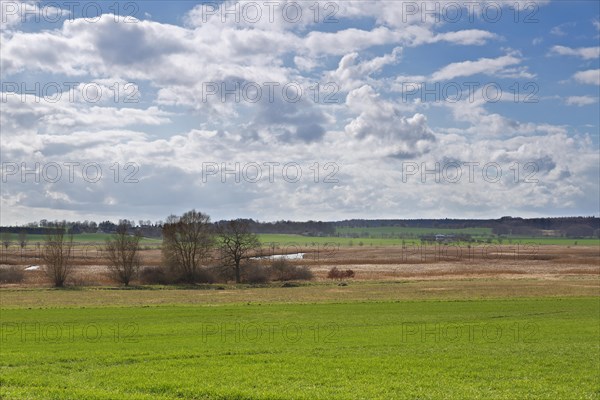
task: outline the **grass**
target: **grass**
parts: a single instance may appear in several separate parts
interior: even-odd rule
[[[388,246],[401,245],[402,241],[398,239],[386,238],[387,239],[377,238],[355,238],[333,237],[314,237],[290,234],[261,234],[259,237],[262,244],[266,245],[274,243],[281,247],[288,247],[284,249],[291,252],[296,251],[293,246],[304,247],[312,247],[321,249],[325,247],[338,246],[360,246],[362,242],[362,246]],[[410,240],[407,240],[405,244],[414,243]],[[414,241],[415,244],[420,243],[419,241]]]
[[[393,227],[389,226],[387,227],[342,227],[336,228],[336,233],[348,235],[354,234],[359,235],[365,234],[371,237],[380,237],[392,235],[395,236],[407,236],[405,237],[435,234],[469,234],[473,236],[477,236],[492,235],[492,228],[430,228],[408,227]]]
[[[166,286],[146,286],[127,289],[103,286],[99,287],[78,287],[62,289],[46,288],[0,288],[0,310],[33,308],[128,307],[141,307],[171,305],[211,305],[259,303],[263,304],[284,303],[288,304],[321,303],[406,301],[437,300],[454,301],[478,299],[496,300],[500,299],[542,297],[590,297],[600,295],[600,280],[593,276],[588,277],[572,276],[549,280],[531,279],[473,279],[386,281],[351,281],[347,287],[339,287],[337,282],[316,282],[304,283],[299,287],[283,288],[280,283],[265,285],[223,285],[219,284],[190,287]]]
[[[106,239],[110,237],[112,234],[104,233],[82,233],[78,234],[73,234],[73,241],[77,243],[88,244],[104,244]],[[40,242],[41,243],[45,241],[47,235],[39,234],[27,234],[27,240],[30,245]],[[162,244],[162,239],[151,238],[147,238],[143,237],[140,242],[142,245],[146,244],[150,245],[155,244]],[[14,239],[16,242],[16,235]]]
[[[541,245],[551,245],[574,246],[599,246],[600,250],[600,239],[594,239],[590,238],[586,239],[564,238],[560,238],[544,237],[540,238],[534,237],[515,237],[511,239],[513,243],[530,243]],[[508,239],[504,239],[502,244],[507,244],[509,243]]]
[[[312,247],[320,249],[329,246],[357,247],[364,246],[401,246],[404,239],[405,245],[421,245],[420,239],[405,239],[376,237],[380,234],[373,233],[372,237],[360,238],[336,237],[314,237],[290,234],[260,234],[259,238],[263,245],[274,244],[288,252],[297,251],[296,247]],[[580,239],[543,237],[541,238],[529,237],[502,238],[502,244],[526,244],[580,246],[600,246],[600,239]],[[99,244],[104,245],[105,241],[111,234],[99,233],[89,234],[74,234],[74,242],[83,245]],[[423,228],[382,227],[383,228],[367,228],[374,232],[381,230],[397,229],[406,231],[413,230],[415,235],[433,233],[433,231]],[[161,245],[163,239],[149,238],[142,238],[140,244],[154,248]],[[45,235],[28,235],[29,249],[36,243],[41,243],[45,240]],[[473,232],[476,238],[483,240],[488,240],[475,232],[483,232],[486,228],[466,228],[463,233]],[[434,233],[460,233],[461,230],[449,230],[439,229]],[[355,229],[359,235],[363,228],[342,228],[346,230]],[[493,237],[492,244],[498,244],[498,239]],[[11,247],[18,246],[15,241]],[[466,246],[468,243],[458,243]]]
[[[290,252],[297,251],[296,247],[312,247],[320,249],[327,247],[332,248],[333,246],[350,247],[373,246],[402,246],[402,241],[406,246],[415,245],[421,245],[420,239],[379,238],[375,237],[361,238],[333,237],[313,237],[300,235],[284,234],[261,234],[259,237],[263,245],[274,243]],[[452,244],[466,247],[470,244],[475,246],[488,244],[486,240],[491,239],[490,244],[499,244],[500,242],[504,245],[516,244],[539,245],[587,246],[598,246],[600,251],[600,239],[583,239],[539,237],[522,237],[502,238],[499,243],[498,238],[487,238],[479,237],[484,243],[477,243],[457,242]]]
[[[79,308],[23,308],[2,310],[0,395],[4,399],[112,399],[117,398],[140,399],[386,399],[544,398],[595,399],[599,394],[599,299],[593,298],[540,298],[497,300],[311,303],[305,304],[251,304],[134,306]]]

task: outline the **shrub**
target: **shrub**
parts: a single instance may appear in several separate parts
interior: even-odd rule
[[[242,270],[242,281],[246,283],[268,283],[270,280],[270,273],[269,269],[257,263],[252,262],[246,264]]]
[[[292,279],[297,280],[310,280],[314,279],[314,275],[312,271],[306,266],[296,266],[295,269],[294,274],[292,274]]]
[[[328,273],[327,278],[340,280],[348,278],[353,278],[355,275],[354,271],[350,269],[342,270],[341,270],[336,267],[332,267]]]
[[[178,275],[176,279],[176,283],[213,283],[217,282],[217,278],[212,271],[207,268],[198,268],[190,275]]]
[[[220,282],[225,283],[229,281],[235,280],[235,274],[233,269],[229,267],[221,265],[214,265],[206,268],[206,271],[210,273],[214,278],[216,282]]]
[[[285,259],[277,259],[272,262],[270,269],[270,274],[272,279],[276,281],[304,280],[312,280],[314,277],[314,275],[310,269],[306,266],[298,266],[291,264]]]
[[[24,279],[24,271],[19,268],[15,267],[6,268],[0,269],[0,283],[21,283]]]
[[[144,284],[159,284],[163,285],[185,283],[216,283],[218,280],[213,271],[206,268],[200,268],[195,271],[192,276],[188,275],[183,275],[180,270],[175,269],[162,266],[151,266],[142,268],[139,274],[140,282]]]
[[[72,286],[80,287],[89,286],[99,286],[99,283],[92,280],[89,275],[87,275],[83,273],[75,273],[70,275],[66,283]]]
[[[173,283],[174,280],[171,273],[166,268],[162,267],[145,267],[140,270],[139,277],[140,281],[145,284],[160,284],[164,285],[168,284]]]

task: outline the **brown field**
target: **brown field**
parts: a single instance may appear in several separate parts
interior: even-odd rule
[[[484,248],[457,248],[438,246],[429,246],[422,248],[380,247],[340,248],[333,251],[318,253],[310,249],[305,249],[304,259],[289,261],[294,264],[308,265],[316,275],[318,281],[327,281],[326,276],[329,269],[335,266],[342,269],[352,269],[355,273],[354,281],[401,281],[485,279],[560,281],[584,281],[597,288],[600,275],[600,248],[588,246],[558,246],[550,245],[526,248],[516,248],[510,245],[496,246]],[[105,285],[114,286],[107,274],[106,262],[100,252],[81,248],[76,250],[75,269],[70,284],[76,286],[94,286]],[[30,265],[38,265],[42,261],[32,252],[26,252],[22,255],[17,251],[0,254],[0,268],[15,266],[24,268]],[[18,286],[33,287],[49,287],[50,283],[42,271],[25,271],[25,280]],[[144,266],[156,266],[161,264],[161,254],[159,249],[141,251]],[[3,287],[14,287],[14,284],[2,284]],[[261,263],[269,263],[267,259]]]

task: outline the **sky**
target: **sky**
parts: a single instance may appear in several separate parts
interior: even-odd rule
[[[190,1],[30,2],[1,0],[0,31],[0,160],[1,164],[0,225],[11,225],[40,220],[162,220],[193,208],[209,214],[213,219],[252,218],[262,221],[289,220],[337,220],[355,218],[477,218],[600,215],[600,100],[600,1],[252,1],[202,2]]]

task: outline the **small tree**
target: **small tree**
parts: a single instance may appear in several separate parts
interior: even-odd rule
[[[27,237],[27,233],[24,231],[20,231],[18,235],[18,241],[21,251],[21,258],[23,255],[23,251],[27,245],[28,240]]]
[[[6,252],[8,249],[12,244],[13,237],[12,233],[8,232],[2,232],[1,237],[2,244],[4,247]]]
[[[67,235],[67,227],[63,224],[49,230],[46,236],[42,253],[42,258],[45,265],[45,271],[56,287],[62,287],[72,270],[73,252],[73,237],[72,233]]]
[[[163,239],[162,251],[164,260],[168,266],[176,271],[184,281],[191,283],[195,281],[199,268],[208,257],[214,245],[214,234],[209,216],[194,210],[185,213],[180,217],[172,215],[167,220],[162,229]]]
[[[105,252],[106,250],[109,263],[108,267],[113,279],[128,286],[131,280],[138,275],[141,262],[139,252],[141,235],[137,233],[133,235],[128,234],[128,226],[125,224],[121,224],[116,228],[116,233],[106,240]]]
[[[241,264],[243,260],[250,258],[250,254],[260,248],[260,242],[257,235],[251,232],[249,222],[241,219],[219,223],[217,230],[221,248],[221,255],[224,266],[233,268],[235,273],[235,279],[236,283],[241,283]]]

